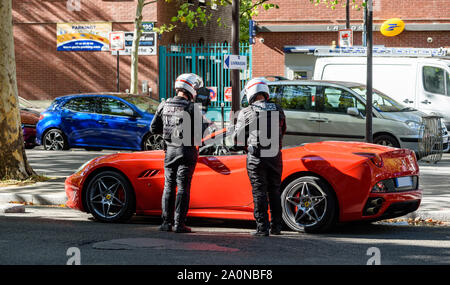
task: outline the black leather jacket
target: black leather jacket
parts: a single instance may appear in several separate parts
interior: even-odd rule
[[[279,142],[279,149],[282,149],[282,140],[286,130],[286,117],[281,107],[277,104],[266,101],[256,101],[249,106],[241,110],[239,114],[233,135],[234,142],[238,146],[242,146],[262,148],[270,148],[268,144],[273,135],[278,136]],[[272,130],[274,126],[271,123],[272,115],[278,115],[278,125],[276,130]]]

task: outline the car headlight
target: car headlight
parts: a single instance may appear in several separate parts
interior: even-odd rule
[[[421,127],[421,123],[414,121],[406,121],[405,124],[410,128],[415,130],[419,130]]]
[[[448,130],[447,130],[445,122],[443,118],[439,119],[441,120],[441,124],[443,131],[444,134],[448,132]]]
[[[88,164],[92,162],[95,158],[94,158],[90,160],[89,160],[79,167],[76,171],[76,173],[77,173],[84,169]]]

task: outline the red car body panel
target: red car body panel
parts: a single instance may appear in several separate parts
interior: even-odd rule
[[[343,222],[356,220],[373,219],[380,217],[392,203],[407,201],[420,201],[423,193],[420,189],[403,192],[389,193],[371,193],[372,187],[381,180],[404,176],[419,176],[419,169],[415,155],[412,151],[359,142],[319,142],[282,150],[283,156],[283,169],[282,180],[284,186],[293,177],[300,175],[314,175],[323,178],[332,188],[336,194],[339,210],[339,221]],[[197,164],[192,182],[189,216],[215,218],[253,220],[253,202],[250,184],[246,169],[246,155],[227,155],[225,156],[200,156]],[[136,200],[136,214],[161,215],[161,200],[164,184],[164,151],[148,151],[146,152],[121,153],[99,157],[92,161],[80,171],[67,178],[65,187],[68,199],[66,206],[84,211],[83,194],[89,179],[99,171],[112,168],[124,174],[130,182],[135,192]],[[369,197],[382,197],[385,202],[376,215],[364,216],[362,211]]]

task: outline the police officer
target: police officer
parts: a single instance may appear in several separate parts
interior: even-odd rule
[[[203,82],[201,78],[195,74],[181,74],[175,81],[175,86],[176,96],[168,99],[160,104],[151,124],[151,132],[154,134],[163,134],[163,138],[165,143],[165,158],[164,162],[165,180],[164,190],[162,198],[162,216],[163,222],[159,229],[162,231],[172,231],[172,225],[176,233],[188,233],[192,230],[185,225],[185,221],[189,206],[191,180],[197,162],[198,152],[196,146],[201,140],[202,126],[196,123],[203,119],[201,109],[194,103],[198,88],[203,87]]]
[[[267,84],[263,79],[256,78],[249,81],[245,87],[245,92],[249,106],[240,111],[233,135],[236,145],[244,144],[247,148],[247,171],[252,187],[252,191],[254,203],[254,216],[257,224],[257,228],[253,235],[258,236],[269,236],[269,230],[271,234],[277,235],[281,234],[282,222],[282,212],[280,196],[280,189],[282,169],[282,156],[281,152],[282,142],[282,138],[286,131],[286,124],[284,112],[277,104],[269,102],[269,88]],[[268,199],[270,206],[271,220],[269,225],[268,210]],[[264,142],[264,133],[268,139]],[[271,143],[268,145],[269,137]]]

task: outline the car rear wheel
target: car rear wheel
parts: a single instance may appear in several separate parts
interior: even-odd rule
[[[336,208],[336,199],[333,191],[323,179],[312,176],[303,176],[296,179],[287,185],[283,191],[281,198],[283,214],[283,220],[289,228],[295,231],[304,231],[310,233],[315,233],[324,232],[330,229],[335,225],[337,219]]]
[[[158,134],[149,134],[145,136],[142,145],[142,150],[146,151],[151,150],[160,150],[164,149],[164,141],[162,136]]]
[[[44,134],[43,139],[43,146],[45,150],[65,150],[69,149],[69,147],[66,139],[64,134],[61,130],[57,129],[50,129]]]
[[[135,212],[135,196],[132,187],[122,174],[114,171],[102,171],[94,176],[90,181],[85,192],[85,201],[89,211],[93,215],[96,220],[104,222],[123,222],[129,220]]]

